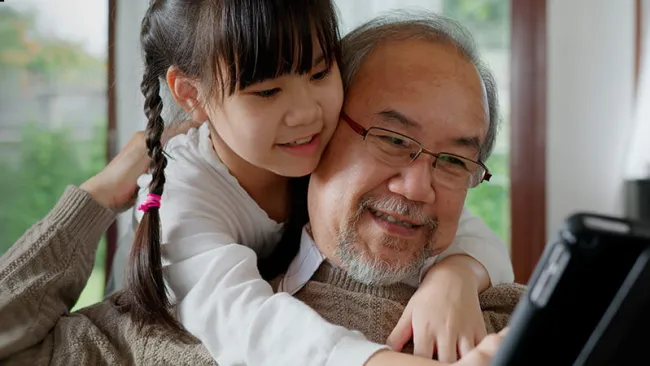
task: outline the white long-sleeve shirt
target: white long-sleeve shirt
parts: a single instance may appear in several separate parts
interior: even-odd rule
[[[280,238],[282,226],[269,218],[229,172],[212,149],[208,125],[204,124],[200,128],[174,138],[168,144],[166,150],[170,156],[165,174],[166,180],[160,211],[161,217],[165,278],[177,304],[181,323],[204,344],[219,365],[348,365],[362,366],[375,352],[386,347],[370,342],[360,333],[327,322],[308,306],[286,293],[274,293],[269,284],[262,279],[257,268],[257,255],[266,255]],[[485,265],[493,284],[513,281],[512,269],[505,244],[480,221],[464,211],[459,226],[457,239],[451,245],[449,253],[467,253]],[[139,203],[146,199],[146,188],[139,193]],[[140,179],[141,187],[147,187],[147,179]]]

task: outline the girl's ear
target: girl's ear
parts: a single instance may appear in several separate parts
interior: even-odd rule
[[[193,121],[202,122],[209,119],[205,109],[198,101],[199,91],[197,87],[197,82],[183,75],[177,67],[172,66],[167,70],[166,79],[170,92],[177,104],[183,108],[191,117]]]

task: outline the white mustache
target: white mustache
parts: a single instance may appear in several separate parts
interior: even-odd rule
[[[360,208],[363,209],[370,208],[374,210],[381,211],[389,214],[394,213],[401,216],[407,217],[409,220],[418,225],[424,225],[426,224],[433,227],[437,227],[437,220],[423,212],[423,204],[398,198],[395,196],[384,197],[374,196],[372,197],[363,197],[360,203]]]

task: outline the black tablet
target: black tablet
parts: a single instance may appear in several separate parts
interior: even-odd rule
[[[648,364],[647,358],[650,334],[650,248],[644,251],[636,262],[606,311],[584,346],[574,364],[576,366],[598,365],[619,366]]]
[[[529,282],[529,286],[510,319],[510,330],[490,365],[573,365],[578,361],[593,365],[611,365],[612,363],[599,363],[601,358],[593,350],[608,337],[613,337],[626,327],[621,322],[635,323],[633,318],[625,317],[617,310],[624,302],[630,309],[643,305],[644,298],[632,300],[641,289],[650,289],[650,225],[605,216],[582,213],[574,215],[567,219],[557,238],[545,250]],[[618,330],[610,326],[615,323],[619,326]],[[607,354],[616,353],[616,348]],[[589,349],[589,342],[594,345]]]

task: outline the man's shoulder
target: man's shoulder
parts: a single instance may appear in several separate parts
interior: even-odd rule
[[[514,309],[523,294],[525,293],[527,286],[517,283],[505,283],[490,287],[481,293],[479,297],[483,308],[503,308],[505,307]]]
[[[510,317],[527,288],[526,286],[516,283],[507,283],[494,286],[489,288],[480,294],[479,298],[487,333],[495,333],[500,331],[509,324]]]
[[[212,358],[203,345],[195,338],[188,334],[177,334],[155,325],[146,325],[141,328],[133,321],[129,313],[122,310],[119,304],[121,300],[121,293],[117,293],[97,304],[70,314],[65,322],[69,325],[62,330],[69,335],[70,344],[78,345],[85,345],[77,352],[108,354],[115,355],[110,359],[129,360],[137,364],[146,363],[183,365],[208,364],[215,364]]]

